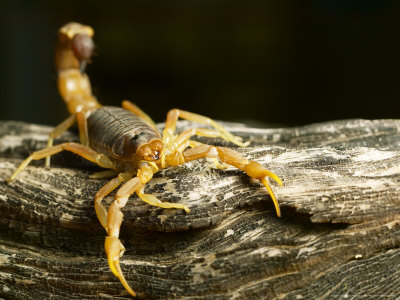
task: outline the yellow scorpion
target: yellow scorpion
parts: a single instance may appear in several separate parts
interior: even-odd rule
[[[165,127],[161,136],[150,117],[129,101],[122,101],[122,107],[105,107],[100,105],[92,93],[89,79],[85,72],[85,68],[91,57],[94,47],[93,36],[94,32],[92,28],[78,23],[69,23],[60,28],[56,51],[56,66],[58,73],[58,89],[71,115],[50,133],[47,148],[35,152],[22,162],[9,179],[11,182],[33,160],[46,159],[46,166],[50,166],[50,156],[65,150],[72,152],[100,166],[109,170],[97,173],[96,177],[113,177],[96,193],[94,204],[97,216],[101,224],[106,229],[105,249],[110,269],[132,296],[136,295],[127,282],[120,267],[120,259],[125,249],[119,239],[120,228],[123,218],[121,210],[126,204],[130,196],[135,193],[145,202],[151,205],[164,208],[184,209],[188,214],[191,210],[184,204],[159,201],[154,195],[144,193],[145,186],[160,169],[183,164],[187,162],[204,158],[212,158],[217,167],[221,167],[219,160],[246,172],[248,176],[258,179],[267,189],[273,201],[278,216],[280,216],[280,208],[269,184],[268,177],[273,179],[282,186],[280,178],[255,161],[250,161],[232,149],[204,144],[190,140],[194,135],[223,139],[239,146],[246,146],[239,137],[232,135],[216,122],[207,117],[174,108],[168,112]],[[53,140],[75,123],[78,124],[80,143],[67,142],[53,146]],[[187,129],[179,134],[175,133],[178,117],[212,127],[210,128]],[[109,194],[122,184],[116,194],[115,199],[107,210],[102,204],[102,199]]]

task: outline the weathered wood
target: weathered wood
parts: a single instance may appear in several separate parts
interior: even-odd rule
[[[334,298],[400,298],[400,166],[400,120],[346,120],[286,129],[255,129],[236,124],[225,124],[230,131],[252,141],[251,147],[237,149],[243,154],[265,165],[284,180],[284,187],[273,186],[282,210],[283,218],[277,218],[269,197],[262,186],[234,168],[219,171],[208,161],[192,162],[180,167],[163,170],[150,183],[146,190],[162,199],[186,203],[192,209],[191,213],[150,207],[133,196],[124,210],[125,217],[122,229],[122,238],[127,251],[120,262],[129,283],[144,298],[226,299],[279,298],[285,299]],[[88,175],[95,171],[95,167],[73,155],[66,153],[55,156],[50,169],[43,168],[43,162],[35,162],[10,185],[4,181],[28,153],[45,146],[49,127],[13,122],[0,122],[0,296],[9,299],[85,298],[120,299],[129,297],[120,283],[109,271],[103,248],[105,234],[96,218],[93,206],[95,192],[107,181],[90,179]],[[55,143],[77,139],[73,133],[66,133]],[[181,122],[179,128],[188,126],[188,122]],[[112,195],[105,200],[112,201]]]

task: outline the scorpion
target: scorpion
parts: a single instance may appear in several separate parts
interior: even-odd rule
[[[132,296],[137,296],[124,277],[119,261],[125,250],[119,238],[123,215],[122,211],[130,196],[136,193],[139,198],[150,205],[167,209],[181,209],[190,214],[190,208],[185,204],[159,201],[154,195],[144,193],[145,186],[160,169],[177,166],[187,162],[204,158],[211,158],[218,168],[223,168],[219,161],[244,171],[247,175],[260,181],[266,188],[273,201],[277,215],[281,215],[279,205],[269,183],[269,177],[282,186],[282,180],[259,163],[247,159],[239,153],[229,148],[210,145],[191,140],[195,136],[203,136],[213,138],[221,138],[238,146],[248,146],[238,136],[234,136],[212,119],[201,115],[178,109],[173,109],[168,112],[162,137],[151,118],[131,101],[123,100],[122,107],[102,106],[92,93],[90,81],[85,71],[87,65],[90,61],[95,48],[93,40],[94,30],[89,26],[71,22],[59,28],[55,56],[56,68],[58,72],[58,89],[71,115],[50,132],[46,148],[34,152],[22,162],[8,180],[10,182],[34,160],[46,159],[45,166],[50,167],[50,156],[65,150],[72,152],[108,170],[97,172],[91,176],[95,178],[111,178],[94,196],[94,205],[97,217],[106,231],[105,250],[109,266],[112,272]],[[53,140],[77,122],[80,143],[68,142],[53,146]],[[175,134],[178,118],[206,125],[207,128],[187,129]],[[120,186],[108,210],[102,205],[102,199]]]

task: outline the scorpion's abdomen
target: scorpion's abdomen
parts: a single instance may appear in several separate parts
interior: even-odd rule
[[[122,108],[116,107],[102,107],[93,111],[88,118],[88,134],[91,147],[96,151],[118,159],[131,159],[142,145],[147,144],[155,140],[161,140],[159,133],[152,128],[149,124],[139,117],[128,111]]]

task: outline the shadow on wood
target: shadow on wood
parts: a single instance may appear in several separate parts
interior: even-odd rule
[[[244,155],[263,164],[284,179],[284,188],[272,185],[282,209],[282,218],[277,218],[271,201],[264,187],[234,168],[219,170],[211,163],[204,160],[160,171],[146,189],[161,199],[185,203],[191,208],[191,213],[151,207],[132,196],[124,210],[125,217],[122,229],[122,239],[127,251],[120,261],[127,280],[142,298],[250,299],[257,298],[303,299],[316,298],[395,298],[400,296],[400,247],[400,120],[346,120],[285,129],[258,129],[230,123],[224,124],[229,131],[252,141],[250,147],[238,149]],[[9,299],[85,298],[120,299],[130,297],[109,269],[103,249],[105,234],[95,215],[93,200],[95,193],[106,181],[87,178],[97,168],[68,152],[55,155],[50,169],[45,169],[42,161],[32,163],[11,185],[4,181],[30,152],[45,147],[50,127],[5,121],[0,123],[0,296]],[[74,134],[66,133],[54,143],[77,140]],[[218,140],[200,139],[216,144],[230,146]],[[189,126],[187,122],[181,121],[178,129]],[[107,203],[112,202],[112,195],[106,198]]]

